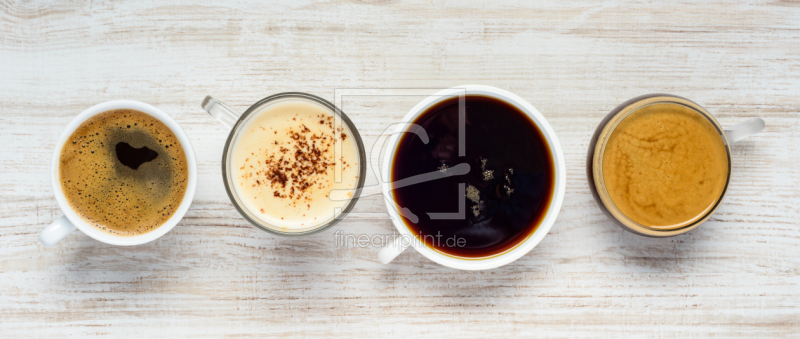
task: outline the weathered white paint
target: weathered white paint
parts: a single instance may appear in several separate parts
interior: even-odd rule
[[[258,1],[220,1],[202,5],[176,0],[159,1],[66,3],[0,1],[0,217],[0,333],[4,336],[218,337],[222,336],[347,337],[351,336],[554,337],[792,337],[800,331],[800,114],[800,3],[794,1],[677,3],[545,1],[493,2],[295,1],[269,4]],[[324,233],[300,239],[279,238],[248,226],[227,200],[220,176],[220,160],[226,130],[199,107],[205,95],[212,94],[240,110],[266,95],[295,89],[333,99],[333,88],[444,88],[469,83],[491,85],[512,91],[531,102],[548,118],[564,146],[569,176],[565,205],[549,236],[535,249],[516,263],[486,272],[461,272],[439,266],[410,250],[385,267],[377,261],[376,248],[335,248],[334,233],[390,234],[393,228],[387,220],[369,220],[384,211],[383,202],[374,197],[360,201],[356,210],[363,217],[347,220]],[[171,114],[188,132],[197,153],[200,176],[195,202],[181,225],[154,243],[130,248],[110,247],[77,233],[50,250],[37,244],[37,233],[60,214],[49,186],[48,163],[58,135],[72,117],[95,103],[122,98],[148,102]],[[724,205],[706,225],[683,236],[667,239],[640,238],[615,227],[595,206],[585,181],[585,152],[592,132],[603,115],[629,97],[652,92],[667,92],[694,99],[728,125],[757,115],[767,121],[764,132],[734,146],[733,181]],[[387,125],[402,117],[421,97],[352,97],[342,104],[370,146]]]

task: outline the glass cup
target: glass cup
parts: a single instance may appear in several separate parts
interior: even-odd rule
[[[760,131],[766,126],[761,118],[754,118],[724,129],[711,114],[699,105],[687,99],[678,96],[667,94],[649,94],[634,98],[623,103],[610,112],[599,124],[589,144],[586,169],[590,189],[597,204],[606,215],[625,229],[639,235],[654,237],[667,237],[682,234],[696,228],[709,219],[724,199],[731,177],[731,148],[730,144]],[[638,110],[656,104],[677,104],[688,108],[706,118],[718,131],[726,150],[728,169],[724,187],[714,205],[692,221],[673,227],[649,226],[638,223],[627,216],[614,204],[605,186],[603,172],[603,158],[607,142],[618,125],[626,118]]]
[[[256,102],[242,114],[237,112],[222,102],[210,96],[206,97],[202,103],[203,109],[231,129],[224,147],[222,162],[222,175],[226,191],[235,208],[245,219],[258,228],[273,234],[284,236],[299,236],[313,234],[326,230],[340,221],[356,204],[366,177],[366,160],[363,142],[358,131],[350,119],[340,110],[326,100],[311,94],[296,92],[286,92],[269,96]],[[329,110],[334,115],[334,126],[348,130],[354,139],[358,150],[358,181],[352,196],[340,211],[336,212],[334,217],[325,223],[311,226],[303,229],[287,229],[280,226],[271,224],[259,218],[245,206],[234,187],[231,166],[233,154],[232,148],[243,127],[247,125],[250,120],[273,105],[287,101],[303,101],[321,106]]]

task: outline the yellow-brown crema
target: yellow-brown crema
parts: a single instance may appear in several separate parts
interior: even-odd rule
[[[127,109],[105,111],[89,119],[77,128],[62,147],[59,160],[59,175],[62,189],[69,204],[78,215],[90,224],[105,232],[120,236],[132,236],[147,233],[164,224],[174,213],[182,202],[187,186],[188,168],[186,156],[182,146],[172,131],[159,120],[145,113]],[[141,163],[136,169],[123,163],[126,150],[135,155],[139,152],[147,152],[146,148],[158,154],[152,160]]]
[[[625,118],[613,131],[606,145],[602,162],[604,184],[611,199],[620,211],[635,222],[648,227],[668,229],[686,226],[701,218],[714,207],[723,194],[727,181],[729,166],[727,151],[720,133],[710,121],[700,113],[682,105],[670,103],[657,103],[640,109]]]

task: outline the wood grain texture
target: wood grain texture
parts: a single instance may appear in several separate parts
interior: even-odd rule
[[[218,1],[201,5],[179,0],[120,2],[53,2],[0,0],[0,228],[0,336],[228,337],[429,337],[444,334],[453,337],[797,337],[800,327],[800,1],[600,2],[560,1],[485,2],[481,1]],[[569,169],[564,206],[549,235],[534,250],[514,263],[488,272],[463,272],[441,267],[411,250],[387,266],[377,262],[377,248],[336,248],[333,236],[337,230],[350,234],[391,234],[393,227],[387,219],[350,219],[325,232],[301,239],[278,238],[249,226],[228,202],[220,176],[220,160],[227,131],[199,107],[204,96],[211,93],[240,111],[266,95],[295,89],[333,99],[334,88],[445,88],[471,83],[495,86],[517,93],[539,109],[558,133]],[[133,99],[153,104],[174,117],[188,133],[198,157],[199,179],[195,201],[184,220],[171,232],[153,243],[129,248],[112,247],[77,232],[52,249],[39,246],[36,235],[60,214],[50,186],[49,165],[56,140],[67,122],[88,106],[111,99]],[[700,103],[727,126],[754,116],[766,119],[766,130],[733,146],[733,179],[725,202],[707,224],[683,236],[666,239],[641,238],[617,228],[601,214],[590,195],[583,166],[592,131],[605,113],[630,97],[653,92],[675,93]],[[398,121],[420,98],[352,97],[342,104],[371,148],[386,125]],[[380,198],[361,199],[355,212],[378,214],[386,211]]]

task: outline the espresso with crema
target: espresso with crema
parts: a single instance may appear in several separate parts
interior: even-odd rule
[[[69,204],[79,217],[100,230],[119,236],[135,236],[153,231],[170,219],[182,202],[188,185],[188,169],[187,158],[181,143],[169,127],[151,115],[131,109],[120,109],[107,111],[92,117],[79,126],[68,139],[61,149],[58,168],[61,188]]]
[[[658,103],[641,108],[624,118],[611,134],[606,145],[602,162],[603,176],[605,187],[614,204],[625,216],[646,227],[661,229],[674,229],[689,225],[702,218],[713,209],[722,197],[726,187],[729,173],[729,160],[726,147],[718,129],[702,114],[688,107],[673,103]]]

